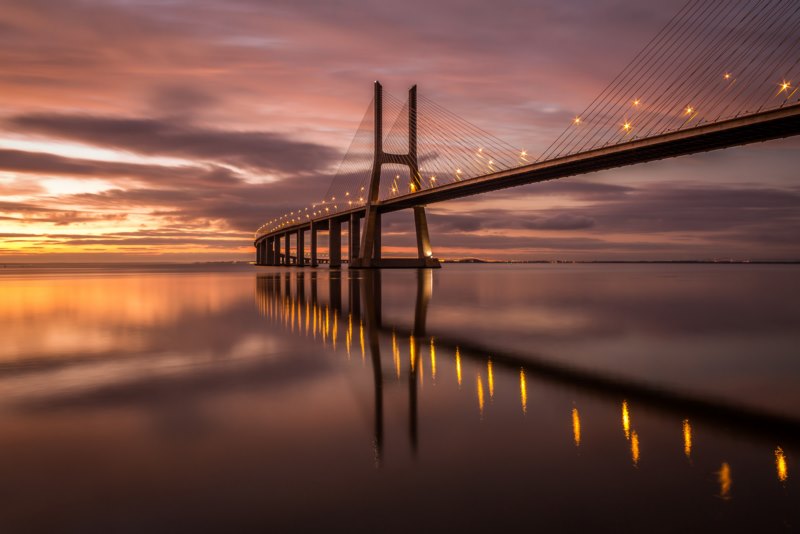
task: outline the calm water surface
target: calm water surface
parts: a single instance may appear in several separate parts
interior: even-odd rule
[[[689,265],[449,265],[438,271],[357,272],[236,266],[53,267],[1,269],[0,284],[0,532],[285,531],[491,531],[776,532],[800,530],[800,266]]]

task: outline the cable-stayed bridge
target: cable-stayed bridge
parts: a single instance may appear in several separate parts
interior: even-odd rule
[[[576,114],[550,146],[535,153],[508,144],[411,90],[405,102],[383,91],[381,84],[375,81],[374,97],[324,198],[311,200],[309,204],[271,218],[255,234],[257,265],[318,265],[318,233],[327,231],[329,266],[338,268],[342,263],[342,224],[348,224],[350,267],[439,267],[433,255],[425,211],[426,205],[516,186],[673,157],[796,135],[800,132],[800,6],[795,0],[689,0],[632,60],[581,113]],[[416,258],[382,258],[381,253],[381,214],[413,209],[417,246]]]

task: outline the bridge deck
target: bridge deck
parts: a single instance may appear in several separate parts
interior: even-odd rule
[[[545,161],[412,193],[382,201],[378,208],[383,213],[450,200],[507,188],[668,158],[793,136],[800,133],[800,103],[790,106],[703,125],[689,129],[676,131]],[[317,218],[313,222],[323,224],[329,220],[343,220],[351,214],[365,212],[365,207],[356,208]],[[266,237],[281,234],[310,226],[310,221],[285,227],[280,230],[258,236],[256,242]]]

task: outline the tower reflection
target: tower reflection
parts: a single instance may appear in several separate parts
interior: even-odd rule
[[[769,444],[766,455],[772,454],[778,479],[782,484],[788,480],[788,454],[775,443],[794,445],[800,443],[800,422],[787,417],[654,388],[646,384],[631,382],[554,363],[534,354],[517,354],[477,344],[465,338],[432,337],[426,329],[433,286],[433,273],[429,270],[416,271],[413,323],[385,325],[382,318],[382,274],[378,269],[355,272],[331,272],[326,278],[316,271],[310,273],[282,270],[257,276],[256,297],[259,313],[284,327],[288,333],[318,340],[331,351],[350,356],[357,334],[362,360],[371,364],[374,397],[373,442],[376,465],[381,465],[384,453],[384,404],[385,382],[382,358],[382,341],[391,349],[390,375],[399,380],[406,376],[408,439],[413,455],[419,452],[419,396],[424,374],[423,347],[429,347],[430,375],[434,385],[441,360],[450,361],[455,369],[455,384],[460,390],[466,373],[474,373],[475,387],[463,390],[474,397],[480,418],[488,417],[487,400],[492,401],[503,384],[518,382],[519,404],[524,415],[528,414],[528,383],[530,379],[558,383],[605,400],[621,408],[621,418],[608,422],[610,428],[622,426],[625,444],[633,466],[639,468],[641,447],[646,438],[633,424],[632,405],[638,410],[664,413],[677,419],[683,456],[690,459],[696,439],[695,425],[717,426],[752,437]],[[579,406],[573,405],[571,416],[573,445],[583,448],[586,435],[592,431],[583,427]],[[731,494],[731,466],[723,461],[717,475],[719,496],[728,500]],[[340,324],[344,329],[344,351],[338,341]],[[408,358],[402,357],[401,344],[408,342]]]

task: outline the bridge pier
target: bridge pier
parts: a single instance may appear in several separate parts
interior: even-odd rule
[[[314,267],[318,266],[317,259],[317,229],[319,225],[313,221],[311,221],[311,266]]]
[[[340,268],[342,263],[341,254],[341,222],[336,219],[331,219],[329,223],[329,266],[331,269],[336,268]]]
[[[269,237],[264,240],[264,244],[266,251],[266,264],[270,266],[275,265],[274,248],[274,237]]]
[[[359,257],[360,233],[360,215],[357,213],[351,213],[349,221],[349,245],[348,249],[349,255],[349,262],[351,263]]]
[[[297,232],[297,267],[305,267],[305,229],[299,229]]]
[[[290,238],[291,234],[287,232],[284,235],[285,243],[284,247],[285,251],[284,256],[285,265],[290,267],[291,261]]]

